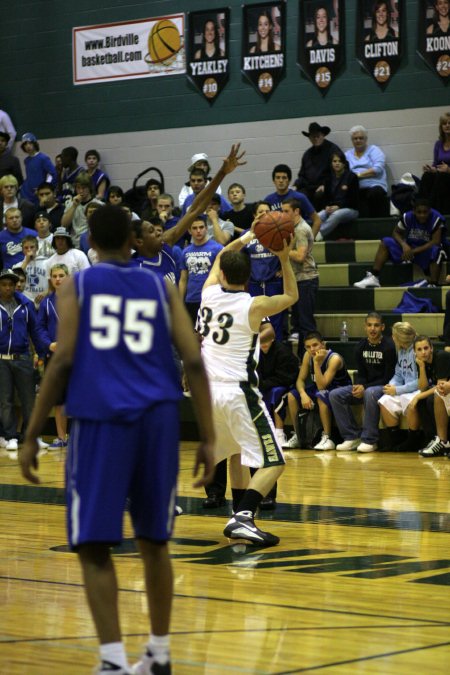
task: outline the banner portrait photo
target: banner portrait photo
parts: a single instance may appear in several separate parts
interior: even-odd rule
[[[230,12],[229,7],[205,12],[190,12],[188,19],[187,57],[188,65],[188,78],[210,103],[213,103],[228,81],[229,75],[228,47],[229,37],[229,20]]]
[[[242,38],[242,61],[241,70],[255,88],[265,99],[269,98],[283,77],[285,70],[286,12],[286,2],[283,0],[279,2],[256,5],[244,5],[242,9],[243,13],[242,22],[243,27]]]
[[[418,34],[418,52],[427,64],[444,83],[448,84],[450,77],[450,0],[420,0],[419,7]]]
[[[374,79],[381,88],[385,88],[401,64],[402,48],[402,34],[403,0],[359,0],[356,37],[356,49],[357,57],[362,66]]]
[[[344,65],[345,43],[344,29],[345,25],[344,0],[299,0],[298,63],[303,73],[318,87],[322,94],[326,94],[340,69]]]

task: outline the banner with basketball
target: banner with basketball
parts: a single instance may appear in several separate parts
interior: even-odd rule
[[[166,16],[119,23],[112,23],[73,28],[73,83],[77,85],[119,80],[180,74],[185,73],[184,26],[184,13]]]
[[[418,45],[417,50],[419,54],[426,63],[444,83],[448,84],[450,80],[450,0],[420,0],[419,7],[418,32]]]
[[[286,39],[286,1],[282,0],[278,2],[243,6],[242,60],[241,71],[263,97],[267,100],[278,85],[284,75],[286,55],[285,51]]]
[[[298,63],[302,71],[319,89],[324,96],[336,78],[345,61],[345,19],[344,0],[326,0],[322,1],[312,0],[299,0]]]
[[[229,67],[228,52],[230,13],[229,8],[208,11],[190,12],[188,16],[188,38],[186,42],[187,58],[187,74],[189,79],[208,101],[212,104],[225,86],[229,78]]]
[[[389,0],[359,0],[356,33],[356,51],[357,57],[362,66],[373,78],[382,89],[386,87],[401,64],[403,33],[402,25],[403,19],[403,0],[398,0],[394,3]]]

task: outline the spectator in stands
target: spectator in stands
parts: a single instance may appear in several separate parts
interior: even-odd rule
[[[44,347],[37,326],[36,314],[33,303],[14,289],[19,278],[9,269],[4,269],[0,274],[0,357],[0,407],[1,425],[4,431],[7,442],[6,448],[11,459],[17,459],[18,453],[18,439],[17,422],[14,410],[14,393],[17,392],[20,401],[23,420],[23,431],[27,426],[35,399],[35,385],[33,363],[30,353],[30,337],[38,354],[42,354]]]
[[[91,266],[85,253],[73,247],[72,238],[68,231],[63,227],[58,227],[53,234],[53,247],[56,251],[51,257],[47,259],[47,267],[48,279],[50,276],[50,271],[53,265],[60,264],[64,264],[68,269],[71,276],[76,272]]]
[[[58,191],[62,201],[65,202],[76,194],[75,187],[75,181],[79,173],[84,171],[83,167],[79,165],[77,161],[78,155],[78,150],[73,146],[66,146],[61,152],[61,157],[62,169]]]
[[[228,199],[232,207],[232,209],[225,212],[223,214],[224,219],[232,222],[234,226],[234,237],[238,236],[251,227],[254,218],[253,211],[253,205],[245,203],[246,192],[244,186],[238,183],[233,183],[229,186],[227,194]]]
[[[389,203],[387,195],[387,178],[385,164],[385,156],[381,149],[375,145],[368,145],[368,132],[362,125],[356,125],[350,129],[350,135],[354,148],[345,152],[348,161],[350,170],[356,174],[359,180],[359,211],[361,217],[383,217],[389,214]]]
[[[338,429],[344,441],[336,446],[337,451],[345,451],[356,450],[362,453],[374,452],[378,446],[380,410],[378,401],[383,394],[383,387],[394,375],[396,360],[396,350],[392,338],[383,335],[385,327],[381,316],[376,312],[369,312],[366,317],[364,326],[366,337],[360,340],[355,350],[356,356],[357,372],[355,376],[355,383],[333,389],[329,397],[331,407]],[[357,424],[351,408],[353,405],[363,405],[364,410],[362,427]]]
[[[217,193],[212,196],[210,203],[206,209],[206,214],[207,218],[206,223],[208,236],[224,246],[233,238],[234,232],[234,226],[232,222],[223,220],[219,215],[221,207],[221,196]]]
[[[281,268],[278,257],[262,245],[255,236],[246,246],[243,251],[249,255],[251,268],[250,279],[248,285],[248,292],[254,297],[261,295],[273,296],[283,293],[283,286]],[[277,340],[282,341],[284,337],[283,324],[286,311],[268,317],[274,329]],[[254,224],[262,214],[270,211],[270,206],[267,202],[261,201],[254,204]]]
[[[91,248],[89,238],[89,228],[81,234],[78,248],[86,254],[91,264],[98,262],[98,258],[96,254],[95,249]],[[89,224],[89,219],[93,212],[99,208],[101,208],[105,205],[104,202],[97,200],[91,200],[84,208],[84,212],[87,223]],[[131,218],[131,214],[127,207],[122,207],[129,213]]]
[[[51,223],[50,228],[52,232],[57,228],[61,226],[61,220],[64,213],[64,206],[57,201],[55,187],[47,183],[41,183],[37,189],[37,195],[39,203],[38,212],[45,210]]]
[[[344,154],[340,151],[332,153],[331,162],[331,175],[325,179],[324,200],[325,208],[318,213],[321,220],[321,229],[317,234],[315,240],[320,241],[331,234],[331,233],[339,224],[350,222],[358,217],[359,213],[359,191],[358,178],[349,168],[348,162]]]
[[[422,176],[418,195],[428,198],[432,207],[444,214],[450,214],[450,113],[446,113],[439,118],[439,138],[436,142],[434,148],[433,165],[426,164],[423,168],[424,172]]]
[[[418,390],[407,406],[405,415],[408,423],[408,435],[406,439],[396,447],[396,451],[411,451],[415,452],[424,447],[424,434],[421,428],[424,417],[430,416],[433,417],[433,408],[427,409],[427,403],[433,403],[433,399],[436,382],[436,366],[433,347],[430,338],[423,335],[418,335],[414,341],[414,349],[415,357],[418,373]],[[425,443],[431,440],[435,433],[435,428],[429,438],[425,438]]]
[[[141,207],[140,212],[142,220],[148,220],[158,216],[157,203],[159,197],[162,191],[162,183],[155,178],[151,178],[145,183],[146,198]]]
[[[330,391],[335,388],[350,385],[351,381],[342,356],[326,348],[326,344],[322,336],[318,331],[305,334],[304,343],[305,350],[295,388],[288,393],[287,401],[291,419],[295,421],[300,406],[306,410],[312,410],[317,403],[323,430],[321,440],[313,447],[317,450],[335,450],[335,445],[331,438],[332,424],[332,413],[329,398]],[[298,448],[298,439],[295,432],[292,437],[283,447],[288,448]],[[308,378],[312,381],[312,385],[306,385]]]
[[[399,422],[401,415],[405,414],[410,403],[419,392],[418,372],[414,347],[414,340],[417,332],[409,322],[396,322],[392,329],[392,337],[397,350],[397,361],[394,375],[390,380],[388,384],[383,387],[383,395],[378,402],[380,406],[381,417],[388,431],[388,441],[385,450],[393,450],[399,443]]]
[[[330,132],[329,126],[322,126],[316,122],[311,122],[307,131],[302,131],[303,135],[310,139],[311,147],[304,152],[298,176],[295,182],[295,187],[306,195],[317,210],[322,209],[325,205],[324,196],[325,184],[331,176],[331,159],[333,154],[340,152],[340,148],[335,144],[325,138]]]
[[[57,330],[59,318],[57,308],[58,297],[62,282],[69,274],[67,266],[63,264],[56,264],[51,267],[49,283],[51,292],[40,304],[38,312],[38,325],[44,345],[45,363],[47,365],[52,355],[57,350]],[[51,450],[64,449],[67,445],[67,418],[64,412],[64,405],[55,405],[54,411],[57,436],[48,448]]]
[[[51,226],[50,220],[46,211],[42,210],[37,212],[35,216],[34,226],[37,233],[38,250],[37,253],[39,257],[49,258],[55,252],[52,246],[53,236],[50,230]]]
[[[179,194],[178,201],[179,207],[182,208],[187,197],[193,194],[193,189],[190,180],[191,173],[193,169],[201,169],[205,174],[207,183],[211,181],[210,171],[211,171],[210,165],[208,159],[208,155],[205,153],[197,153],[192,156],[191,160],[191,164],[188,169],[189,175],[189,180],[184,185]],[[222,193],[220,185],[216,192],[220,194]]]
[[[201,302],[201,293],[203,285],[207,278],[217,255],[224,246],[209,236],[204,216],[200,215],[194,220],[189,229],[192,239],[192,243],[183,249],[181,261],[181,272],[179,286],[180,294],[185,303],[186,307],[195,327],[199,307]]]
[[[9,115],[4,111],[0,109],[0,131],[8,134],[9,138],[7,147],[10,152],[13,152],[16,135],[16,131],[14,126]]]
[[[2,221],[4,221],[6,211],[12,208],[18,208],[22,215],[22,224],[26,227],[32,227],[34,219],[35,208],[33,204],[27,200],[21,197],[18,193],[19,185],[15,176],[11,175],[5,175],[0,180],[0,211],[2,214]]]
[[[289,340],[298,340],[302,346],[306,335],[316,331],[315,308],[319,284],[319,272],[312,253],[313,243],[313,236],[311,227],[302,219],[300,202],[294,198],[290,198],[282,202],[282,210],[292,219],[295,228],[294,233],[295,243],[289,254],[290,261],[296,278],[299,295],[298,300],[292,307],[292,332]]]
[[[450,11],[450,0],[435,0],[434,5],[434,14],[432,22],[427,28],[427,34],[436,37],[443,37],[448,35],[450,31],[450,19],[449,15]]]
[[[48,291],[48,283],[46,262],[47,257],[38,254],[38,242],[37,237],[28,234],[22,241],[22,250],[24,258],[20,264],[26,275],[26,280],[25,287],[23,291],[24,295],[33,302],[36,309],[38,308],[40,303]]]
[[[88,174],[93,184],[96,198],[103,201],[105,198],[106,191],[110,183],[110,180],[107,174],[100,169],[100,155],[98,151],[92,148],[85,153],[85,160]]]
[[[157,204],[157,212],[165,230],[170,229],[176,225],[179,221],[179,216],[173,214],[174,206],[174,201],[173,196],[167,193],[163,193],[158,197]],[[183,249],[191,240],[191,238],[188,231],[173,245]]]
[[[430,285],[438,285],[442,263],[446,258],[443,243],[446,227],[444,218],[434,209],[430,207],[428,200],[417,198],[413,210],[404,214],[394,229],[392,237],[384,237],[379,244],[372,270],[367,272],[364,279],[353,285],[358,288],[380,287],[379,275],[382,268],[389,258],[396,264],[404,262],[413,262],[421,267],[424,273],[429,277]]]
[[[272,172],[272,177],[276,190],[265,197],[264,201],[270,204],[271,210],[282,210],[282,204],[286,199],[293,198],[300,202],[301,214],[306,222],[311,225],[314,238],[316,236],[320,228],[321,223],[320,218],[308,198],[301,192],[288,188],[292,177],[292,172],[289,166],[284,164],[280,164],[275,166]]]
[[[4,131],[0,131],[0,177],[7,175],[13,175],[18,181],[19,185],[23,183],[23,175],[19,160],[12,154],[9,148],[10,134]]]
[[[87,231],[88,226],[85,209],[90,202],[95,201],[101,204],[104,203],[94,197],[95,191],[90,176],[85,172],[80,172],[77,176],[74,183],[76,193],[74,197],[67,200],[65,206],[65,211],[61,219],[61,225],[69,231],[72,237],[73,245],[79,249],[80,239],[82,233]]]
[[[31,133],[25,133],[22,137],[21,147],[23,151],[27,156],[24,161],[26,175],[25,180],[21,186],[21,196],[38,206],[38,199],[36,193],[37,188],[42,182],[46,182],[56,186],[57,176],[56,170],[49,156],[41,152],[38,142],[35,135]]]
[[[201,169],[193,167],[190,172],[190,178],[189,183],[192,190],[192,193],[185,198],[182,209],[182,215],[185,215],[196,197],[209,183],[206,173]],[[231,206],[227,200],[218,192],[217,192],[220,196],[221,205],[220,206],[220,211],[225,212],[231,209]]]
[[[442,351],[437,354],[436,374],[437,382],[434,394],[434,417],[436,425],[437,435],[425,448],[419,450],[419,454],[425,457],[444,456],[450,456],[450,443],[448,439],[448,429],[450,410],[450,353],[446,351]]]
[[[284,431],[284,416],[280,415],[279,409],[282,404],[282,398],[290,389],[294,388],[299,372],[299,359],[286,344],[276,339],[273,327],[270,331],[266,330],[260,334],[260,352],[257,370],[259,382],[258,386],[275,425],[275,433],[280,446],[283,447],[287,441]]]
[[[124,192],[121,186],[113,185],[108,188],[107,194],[107,203],[117,206],[123,204],[124,200]]]
[[[23,221],[21,212],[18,208],[12,207],[5,212],[5,229],[0,232],[0,251],[2,268],[11,268],[23,260],[22,241],[26,236],[31,235],[36,236],[36,230],[24,227],[22,223]]]

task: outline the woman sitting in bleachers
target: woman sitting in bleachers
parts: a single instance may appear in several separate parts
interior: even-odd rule
[[[326,207],[318,213],[321,220],[321,226],[315,240],[320,241],[329,235],[341,223],[347,223],[357,218],[359,214],[359,188],[357,176],[349,168],[349,164],[344,154],[340,151],[332,154],[331,159],[331,174],[325,183],[324,194]]]
[[[353,144],[353,149],[346,151],[345,155],[348,161],[350,170],[356,174],[359,180],[359,212],[361,217],[384,217],[389,215],[389,202],[387,196],[387,180],[385,155],[377,145],[368,145],[368,132],[362,125],[356,125],[350,129],[349,133]]]
[[[439,120],[439,139],[435,142],[433,157],[433,165],[426,164],[423,168],[424,172],[422,176],[419,192],[420,196],[426,197],[430,202],[432,207],[444,214],[450,214],[450,112],[441,116]]]

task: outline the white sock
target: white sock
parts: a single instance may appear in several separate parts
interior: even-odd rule
[[[116,642],[112,643],[100,644],[100,657],[102,661],[107,661],[119,666],[125,669],[128,669],[128,663],[123,642]]]
[[[150,635],[149,641],[147,646],[153,657],[156,663],[163,665],[170,661],[169,647],[170,647],[170,635],[158,636],[151,634]]]

